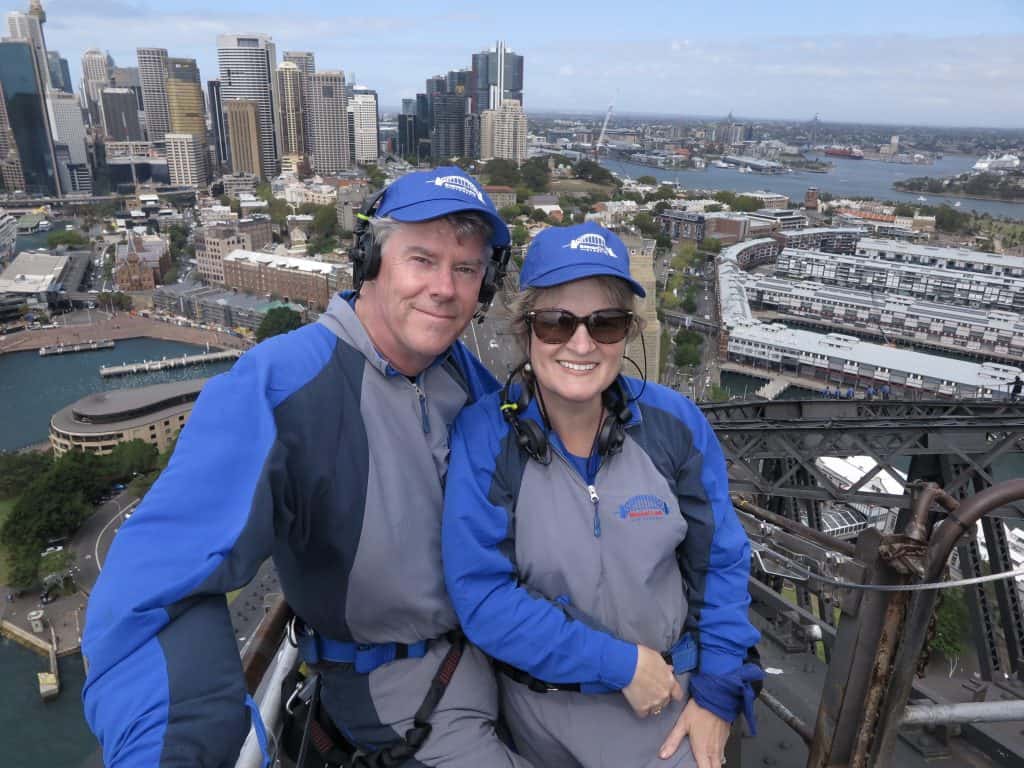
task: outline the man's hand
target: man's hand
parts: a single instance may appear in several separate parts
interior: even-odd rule
[[[637,645],[638,651],[636,668],[631,682],[622,692],[635,713],[642,718],[652,714],[659,714],[671,699],[682,701],[683,693],[671,666],[667,664],[659,653],[643,645]]]
[[[720,768],[724,758],[724,751],[731,725],[713,713],[701,707],[693,698],[687,704],[665,741],[659,753],[660,759],[668,759],[676,753],[685,737],[689,736],[691,749],[696,760],[698,768]]]

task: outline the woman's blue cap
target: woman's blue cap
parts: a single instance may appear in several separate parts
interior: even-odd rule
[[[619,237],[609,230],[592,222],[566,227],[548,227],[536,235],[529,246],[520,273],[520,288],[535,287],[550,287],[589,277],[605,275],[619,278],[627,282],[634,293],[640,297],[646,297],[645,289],[631,276],[629,250]]]
[[[440,167],[430,171],[409,173],[401,177],[388,186],[375,214],[378,218],[389,217],[402,222],[419,222],[439,218],[453,213],[474,211],[483,215],[491,224],[494,231],[490,241],[491,246],[506,246],[511,242],[508,227],[498,214],[494,204],[478,182],[456,167]]]

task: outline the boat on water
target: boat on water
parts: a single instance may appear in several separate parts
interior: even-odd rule
[[[961,200],[960,202],[959,200],[954,202],[953,207],[957,208],[961,207]]]
[[[733,168],[734,166],[721,160],[716,160],[712,161],[712,166],[719,168]]]
[[[52,224],[49,220],[43,219],[45,220],[40,221],[38,225],[38,231],[48,231],[52,229]]]
[[[926,202],[927,200],[927,198],[923,196],[918,196],[917,200],[920,202]]]
[[[832,146],[824,149],[824,154],[829,156],[844,157],[852,159],[864,159],[864,154],[860,149],[855,147]]]

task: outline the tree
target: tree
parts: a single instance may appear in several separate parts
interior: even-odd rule
[[[65,246],[72,249],[85,247],[89,245],[89,239],[80,233],[75,231],[55,231],[48,234],[47,239],[47,248],[54,249],[60,246]]]
[[[637,179],[637,183],[641,185],[654,186],[657,184],[657,180],[654,176],[650,175],[642,175]]]
[[[525,245],[529,240],[529,233],[526,227],[521,223],[514,226],[511,233],[513,244],[517,246]]]
[[[487,162],[485,169],[488,178],[491,185],[501,185],[513,187],[517,187],[521,185],[522,181],[519,170],[514,162],[507,160],[496,158]]]
[[[706,238],[702,243],[701,248],[705,251],[716,254],[721,253],[722,245],[721,241],[715,238]]]
[[[959,658],[965,648],[965,635],[968,622],[967,608],[962,587],[940,591],[940,602],[935,613],[935,631],[928,650],[940,652],[950,662],[951,668],[950,676],[952,676]]]
[[[162,277],[162,283],[166,285],[173,283],[178,279],[178,270],[176,267],[172,267],[164,273]]]
[[[894,215],[898,217],[911,217],[915,215],[915,210],[913,206],[908,203],[900,203],[895,206]]]
[[[297,329],[302,325],[301,314],[287,307],[275,307],[268,311],[256,332],[256,341],[262,341],[268,338]]]
[[[499,214],[506,223],[510,223],[522,213],[520,206],[516,205],[506,206],[499,210]]]
[[[694,314],[697,310],[697,306],[695,290],[691,287],[687,291],[682,302],[682,306],[685,312],[689,314]]]
[[[671,238],[668,234],[661,232],[656,237],[656,247],[660,249],[670,249],[672,244]]]
[[[574,169],[577,178],[587,180],[599,184],[615,184],[615,179],[609,171],[598,163],[591,160],[581,159],[575,164]]]
[[[14,453],[0,452],[0,498],[6,499],[19,496],[34,479],[48,471],[53,466],[53,461],[49,454],[34,452]]]
[[[535,192],[543,192],[548,190],[550,182],[550,171],[545,157],[537,157],[529,160],[522,164],[520,171],[522,182]]]
[[[644,236],[654,238],[658,236],[661,232],[661,228],[655,220],[647,212],[640,212],[634,216],[632,223]]]
[[[763,204],[759,199],[744,195],[737,195],[732,206],[733,211],[742,212],[753,212],[762,208]]]
[[[157,467],[159,459],[159,453],[156,446],[141,440],[137,439],[118,444],[108,456],[104,457],[110,474],[114,480],[124,481],[129,480],[134,476],[153,471]]]

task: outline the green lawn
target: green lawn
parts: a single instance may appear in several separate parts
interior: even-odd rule
[[[6,550],[2,543],[0,543],[0,585],[7,585],[7,561]],[[16,499],[0,500],[0,526],[2,526],[7,516],[15,504]]]

